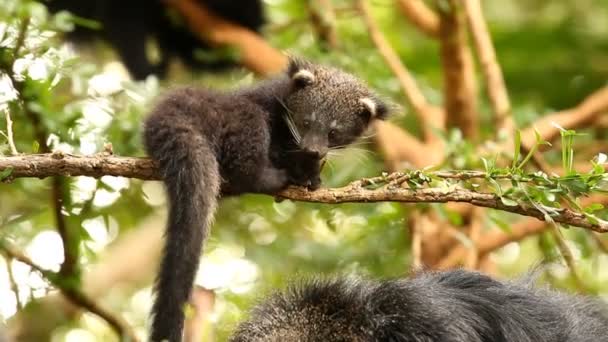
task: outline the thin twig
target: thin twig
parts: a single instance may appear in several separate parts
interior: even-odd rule
[[[514,128],[514,123],[511,114],[511,108],[508,94],[500,66],[497,60],[495,51],[492,42],[483,14],[480,0],[464,0],[464,6],[467,20],[485,80],[485,84],[490,102],[495,115],[497,126],[497,132],[503,130],[508,133],[512,132]]]
[[[30,22],[30,17],[25,17],[22,21],[19,28],[19,31],[14,49],[13,50],[13,58],[17,58],[19,53],[25,42],[25,40]]]
[[[552,236],[555,238],[557,245],[561,255],[569,269],[573,278],[577,288],[582,292],[586,292],[586,287],[583,282],[579,275],[573,255],[570,249],[567,245],[564,237],[560,229],[559,225],[554,223],[550,223]]]
[[[376,189],[369,189],[364,186],[370,179],[355,181],[341,188],[324,188],[314,191],[309,191],[304,188],[296,187],[291,187],[276,194],[280,198],[311,202],[326,203],[365,202],[384,202],[388,201],[412,203],[431,203],[464,202],[479,206],[535,217],[540,220],[544,220],[546,214],[538,209],[522,203],[513,206],[504,204],[499,196],[491,193],[478,192],[465,189],[455,186],[448,188],[431,188],[411,189],[398,186],[387,186]],[[83,176],[100,177],[107,175],[144,179],[160,179],[155,163],[148,159],[97,155],[86,157],[55,153],[51,154],[22,156],[0,157],[0,172],[7,169],[13,169],[9,178],[26,177],[33,177],[42,178],[52,176]],[[584,215],[565,208],[556,209],[552,219],[556,222],[593,230],[599,232],[608,232],[608,222],[602,221],[595,223],[589,221]]]
[[[15,296],[17,307],[17,308],[21,309],[23,308],[23,304],[20,299],[19,292],[19,288],[16,282],[14,275],[13,269],[11,264],[12,264],[13,257],[7,254],[6,252],[6,261],[5,259],[6,264],[7,274],[8,276],[11,289]]]
[[[359,10],[370,33],[371,38],[384,60],[396,76],[402,87],[407,100],[414,109],[424,133],[425,140],[429,141],[438,139],[433,129],[443,129],[444,116],[442,110],[438,107],[430,104],[418,87],[414,78],[406,67],[401,61],[399,57],[382,33],[371,14],[368,2],[365,0],[360,0],[357,2]]]
[[[27,256],[6,242],[2,241],[0,248],[12,258],[28,265],[33,269],[37,271],[62,292],[63,295],[76,305],[85,309],[96,315],[108,323],[116,332],[121,337],[130,341],[139,341],[131,327],[121,318],[116,316],[112,313],[102,307],[91,298],[74,288],[61,281],[59,274],[46,270],[35,263]]]
[[[5,110],[6,128],[7,131],[6,136],[11,154],[13,155],[17,155],[19,154],[14,142],[13,129],[13,122],[11,119],[10,112],[7,110]]]

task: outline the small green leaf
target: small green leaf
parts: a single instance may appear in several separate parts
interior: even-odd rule
[[[587,219],[591,224],[598,225],[600,223],[598,218],[595,216],[589,213],[584,213],[584,214]]]
[[[504,197],[500,197],[502,203],[507,206],[513,206],[511,207],[518,206],[518,204],[517,202],[513,200],[503,196]]]
[[[1,171],[0,172],[0,181],[1,181],[7,178],[12,174],[13,170],[13,168],[9,167]]]
[[[515,168],[517,167],[517,163],[519,159],[520,155],[521,145],[521,132],[518,130],[516,130],[514,140],[514,153],[512,167]]]
[[[594,203],[584,208],[585,212],[590,213],[604,209],[604,206],[600,203]]]

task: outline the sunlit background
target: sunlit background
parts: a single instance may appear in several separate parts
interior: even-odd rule
[[[207,241],[196,284],[214,292],[215,299],[209,325],[215,340],[222,342],[259,296],[298,278],[324,274],[356,274],[373,277],[397,277],[409,274],[412,258],[407,214],[416,206],[392,203],[327,205],[284,201],[279,203],[269,196],[248,195],[224,200],[217,214],[211,237]],[[46,142],[52,150],[89,155],[100,153],[110,144],[115,155],[144,156],[140,139],[142,119],[158,94],[174,85],[190,83],[227,89],[255,82],[256,76],[240,67],[217,72],[191,71],[177,61],[171,63],[169,77],[163,81],[154,76],[135,83],[108,44],[96,42],[87,46],[75,46],[60,39],[60,31],[70,28],[69,20],[48,15],[42,2],[26,1],[33,24],[26,37],[24,50],[33,52],[16,59],[10,67],[15,81],[26,80],[35,95],[27,105],[42,116],[42,124],[49,133]],[[608,74],[608,2],[597,0],[572,1],[522,0],[505,2],[485,1],[484,8],[511,96],[515,118],[522,126],[553,110],[574,106],[594,90],[605,85]],[[161,183],[106,176],[99,179],[76,177],[65,180],[62,212],[73,234],[77,235],[82,288],[111,311],[120,314],[143,338],[152,297],[152,281],[157,265],[166,205]],[[338,10],[337,25],[340,47],[328,52],[316,38],[308,20],[306,1],[264,0],[268,23],[262,32],[273,47],[347,69],[366,80],[375,90],[402,107],[392,121],[418,135],[415,117],[406,103],[399,84],[376,50],[358,14],[349,9],[350,1],[332,1]],[[4,255],[0,260],[0,314],[4,322],[17,327],[34,342],[43,333],[52,333],[51,341],[111,341],[117,339],[110,327],[91,313],[76,314],[66,301],[59,298],[47,279],[27,265]],[[34,263],[47,270],[59,272],[64,256],[62,240],[55,227],[50,180],[18,179],[6,184],[0,182],[0,237],[20,248]],[[436,44],[407,23],[392,0],[372,0],[373,14],[389,41],[413,72],[426,97],[440,103],[442,75]],[[387,169],[369,138],[332,158],[322,174],[325,186],[340,186],[351,180],[380,174]],[[512,277],[558,255],[553,241],[543,234],[508,244],[490,255],[498,276]],[[602,296],[608,295],[608,256],[585,231],[573,228],[565,231],[568,244],[589,292]],[[0,50],[14,45],[19,19],[6,16],[20,5],[20,0],[0,0]],[[479,159],[457,132],[446,137],[453,152],[446,165],[461,168],[479,168]],[[40,147],[25,116],[13,115],[16,148],[23,153],[37,153]],[[569,268],[558,262],[547,265],[547,280],[559,287],[574,289]],[[18,95],[11,78],[0,72],[0,113],[11,110]],[[502,229],[520,218],[515,215],[492,212],[484,222],[485,229]],[[582,161],[608,151],[607,145],[586,147],[584,136],[575,150]],[[487,109],[482,116],[482,134],[492,134],[493,126]],[[440,205],[425,205],[453,222],[459,222]],[[605,137],[605,126],[581,130],[594,137]],[[5,137],[0,135],[0,153],[9,153]],[[559,151],[548,156],[548,160],[559,158]],[[470,243],[463,233],[462,244]]]

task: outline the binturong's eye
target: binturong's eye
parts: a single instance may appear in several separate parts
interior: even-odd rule
[[[308,128],[310,125],[310,120],[306,119],[303,122],[303,126],[304,128]]]
[[[337,131],[335,129],[331,129],[328,134],[328,138],[330,141],[335,139],[337,134]]]

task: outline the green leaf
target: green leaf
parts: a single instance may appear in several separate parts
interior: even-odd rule
[[[520,130],[516,130],[514,140],[514,153],[512,165],[513,168],[517,168],[517,163],[519,159],[520,155],[521,147],[521,134]]]
[[[590,213],[604,209],[604,206],[600,203],[594,203],[584,208],[584,210],[585,212]]]
[[[1,171],[0,172],[0,181],[1,181],[9,177],[12,173],[13,172],[13,168],[11,167],[9,167]]]
[[[503,196],[504,197],[500,197],[501,201],[504,205],[514,207],[514,206],[518,206],[518,204],[517,202],[513,200]]]

